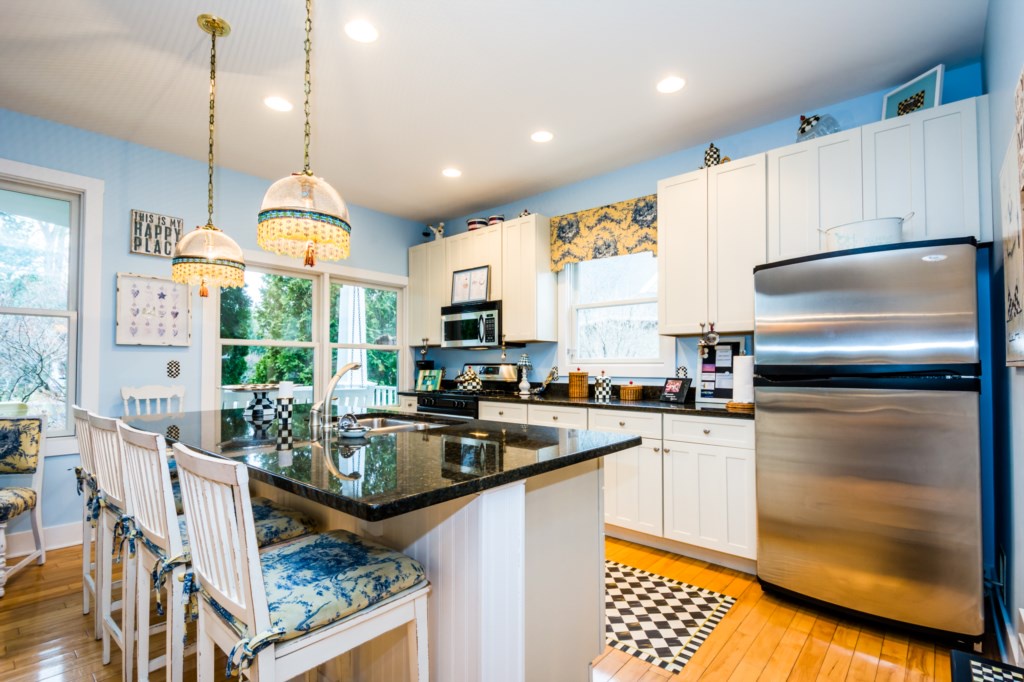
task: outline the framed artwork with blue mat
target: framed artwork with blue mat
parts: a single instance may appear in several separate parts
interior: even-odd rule
[[[941,64],[883,96],[882,120],[893,118],[940,105],[944,70],[944,65]]]

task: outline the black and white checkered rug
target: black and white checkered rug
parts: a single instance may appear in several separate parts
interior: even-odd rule
[[[606,638],[609,645],[673,673],[680,672],[710,633],[735,602],[735,598],[690,585],[611,561],[606,561]]]
[[[952,677],[953,682],[1024,682],[1024,670],[1010,665],[987,659],[976,655],[954,650],[951,655]]]

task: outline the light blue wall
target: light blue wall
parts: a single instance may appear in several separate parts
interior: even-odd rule
[[[101,351],[99,358],[82,358],[81,363],[99,363],[101,371],[99,404],[85,406],[107,414],[121,415],[120,386],[125,385],[167,384],[166,363],[172,359],[181,361],[183,375],[174,382],[186,385],[186,409],[199,409],[201,346],[203,323],[198,296],[193,298],[193,334],[191,347],[179,348],[118,346],[114,342],[114,307],[116,272],[127,272],[169,277],[170,260],[128,253],[130,211],[135,208],[184,218],[186,231],[206,222],[206,163],[27,115],[0,109],[0,157],[95,178],[105,181],[102,263],[85,263],[84,268],[102,268],[102,293],[100,317]],[[351,258],[344,264],[352,267],[401,275],[407,274],[407,248],[420,240],[421,224],[357,206],[350,206],[353,229]],[[264,193],[273,180],[218,168],[215,177],[215,223],[246,249],[255,249],[256,216]],[[72,495],[73,478],[67,470],[77,463],[77,455],[49,459],[43,521],[48,526],[77,520],[77,499]],[[26,528],[23,521],[11,526],[12,533]]]
[[[1024,404],[1024,369],[1009,368],[995,374],[996,431],[995,436],[995,478],[999,494],[997,517],[997,541],[1005,550],[1009,559],[1008,584],[1010,588],[1007,606],[1013,615],[1024,606],[1024,502],[1024,423],[1018,416]],[[1024,25],[1024,4],[1018,0],[990,0],[983,55],[985,88],[989,96],[991,153],[994,215],[999,216],[998,186],[999,170],[1013,133],[1015,115],[1014,92],[1024,61],[1024,42],[1020,38]],[[1002,301],[1002,251],[1000,247],[1002,236],[1002,222],[995,219],[994,238],[997,245],[993,280],[995,356],[993,360],[995,366],[1003,365],[1005,331]],[[1017,616],[1012,615],[1008,617],[1012,628]]]
[[[468,215],[446,220],[446,234],[451,235],[466,231],[466,218],[503,214],[507,218],[516,217],[524,208],[551,217],[655,193],[660,179],[695,170],[701,166],[706,144],[679,151],[529,197]],[[843,129],[855,128],[880,120],[883,96],[888,89],[835,104],[824,105],[811,112],[794,112],[792,117],[742,132],[715,137],[714,141],[724,154],[736,159],[794,143],[800,113],[831,113]],[[982,95],[982,66],[979,60],[946,70],[943,86],[943,102],[947,103]],[[435,361],[437,367],[449,367],[448,377],[464,363],[498,362],[499,351],[451,351],[434,349],[426,357]],[[551,365],[558,365],[554,344],[533,344],[527,349],[535,367],[530,376],[533,381],[542,380]],[[697,340],[691,337],[678,339],[676,345],[676,365],[687,365],[691,376],[696,376]],[[748,352],[752,349],[750,337],[742,337]],[[639,383],[660,383],[656,380],[634,379]],[[562,366],[563,376],[570,367]]]

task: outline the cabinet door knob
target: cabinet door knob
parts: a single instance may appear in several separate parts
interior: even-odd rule
[[[656,454],[657,453],[660,451],[660,448],[656,447],[654,447],[653,450]]]
[[[499,416],[503,416],[504,414],[505,413],[501,410],[499,410],[499,413],[498,411]]]
[[[664,448],[664,452],[665,454],[669,454],[670,452],[671,451],[667,448]]]
[[[619,425],[620,427],[624,427],[625,425],[625,421],[619,421]]]
[[[705,435],[709,435],[711,431],[710,430],[709,428],[705,428],[704,427],[703,432]]]
[[[558,415],[552,416],[552,418],[555,422],[556,421],[558,420],[558,416],[556,416]]]

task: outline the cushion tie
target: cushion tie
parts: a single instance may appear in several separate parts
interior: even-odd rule
[[[74,469],[76,480],[77,493],[80,497],[83,493],[83,489],[84,483],[87,477],[83,468],[77,465]]]
[[[196,579],[193,571],[187,571],[178,578],[183,582],[183,603],[186,609],[186,617],[193,621],[198,621],[198,596],[200,593],[200,588]]]
[[[226,677],[231,677],[250,667],[256,656],[266,647],[280,640],[285,634],[285,629],[279,627],[261,633],[251,638],[240,639],[232,648],[229,654],[225,670]]]
[[[127,514],[123,514],[115,524],[113,531],[113,539],[114,547],[113,552],[117,562],[120,562],[124,542],[127,541],[129,545],[129,557],[134,558],[136,554],[136,538],[141,537],[141,533],[135,525],[133,517]]]
[[[156,593],[156,608],[158,615],[165,615],[164,608],[162,602],[161,591],[166,581],[166,577],[176,566],[185,565],[190,561],[189,555],[184,554],[171,558],[160,557],[154,564],[151,574],[153,584],[153,588]]]

